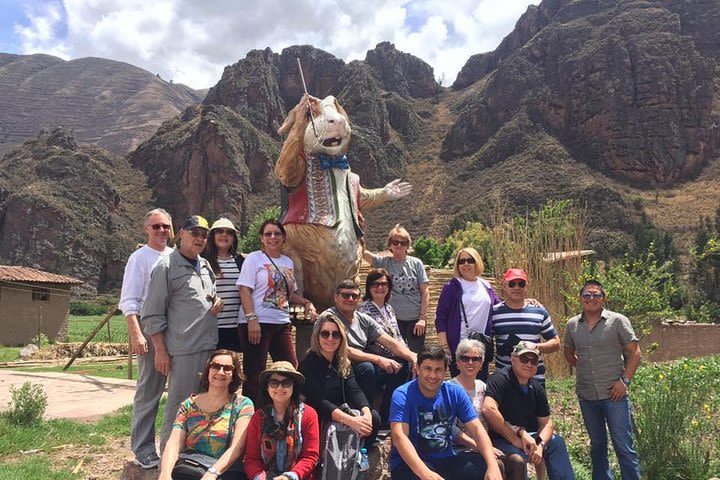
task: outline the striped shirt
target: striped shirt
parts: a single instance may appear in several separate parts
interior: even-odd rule
[[[218,328],[236,328],[238,324],[238,314],[240,307],[240,301],[239,290],[236,284],[240,272],[239,271],[234,256],[229,259],[225,260],[217,258],[222,273],[217,277],[216,282],[217,295],[223,300],[224,304],[223,310],[218,315]]]
[[[496,343],[496,352],[495,359],[497,368],[510,367],[510,359],[513,347],[521,340],[541,343],[543,339],[550,340],[558,335],[553,325],[549,313],[543,308],[529,305],[519,309],[512,309],[503,302],[494,306],[492,317],[492,330]],[[535,378],[543,382],[545,378],[545,369],[542,355],[540,355],[538,369]]]

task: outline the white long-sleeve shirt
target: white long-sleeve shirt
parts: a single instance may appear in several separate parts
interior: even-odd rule
[[[146,296],[152,270],[161,256],[167,256],[174,250],[170,247],[166,246],[163,252],[153,249],[146,244],[130,255],[125,267],[121,292],[119,307],[125,317],[134,314],[139,316]]]

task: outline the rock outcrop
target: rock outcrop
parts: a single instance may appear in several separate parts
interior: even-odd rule
[[[59,128],[49,132],[44,130],[36,139],[25,143],[0,159],[0,263],[26,265],[82,279],[86,282],[83,286],[88,292],[117,288],[121,282],[125,261],[138,241],[142,241],[144,235],[138,222],[149,208],[150,192],[144,176],[130,166],[126,160],[96,146],[78,145],[69,131]]]

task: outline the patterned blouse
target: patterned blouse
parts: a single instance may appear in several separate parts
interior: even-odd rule
[[[384,331],[404,346],[406,346],[405,342],[400,334],[394,310],[392,306],[388,304],[381,308],[376,305],[370,298],[361,304],[358,309],[360,312],[368,315],[378,322]],[[367,351],[388,358],[394,359],[396,358],[392,352],[378,343],[374,342],[367,346]]]
[[[173,425],[173,429],[181,429],[186,433],[185,450],[190,450],[218,458],[224,453],[231,440],[234,423],[238,418],[245,417],[250,418],[254,412],[254,407],[252,402],[249,398],[235,394],[230,399],[222,408],[214,412],[203,412],[195,402],[197,395],[192,395],[180,405],[176,419]]]

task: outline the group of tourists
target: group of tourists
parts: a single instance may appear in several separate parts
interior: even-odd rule
[[[173,233],[171,216],[163,209],[153,209],[145,217],[146,244],[131,255],[126,266],[119,306],[127,320],[131,351],[138,356],[138,377],[131,427],[131,444],[136,464],[146,469],[160,467],[160,479],[313,479],[341,463],[327,458],[373,446],[380,431],[388,430],[392,441],[389,469],[393,479],[527,479],[527,463],[534,464],[538,478],[575,479],[564,440],[554,430],[545,384],[543,355],[560,350],[562,344],[548,312],[537,300],[525,297],[530,280],[522,269],[509,268],[502,280],[503,302],[483,277],[484,263],[475,248],[462,248],[454,258],[454,277],[442,287],[434,320],[438,344],[425,344],[430,285],[424,264],[409,254],[412,240],[408,232],[397,224],[387,236],[388,257],[364,251],[362,256],[372,267],[362,290],[353,278],[336,285],[333,306],[321,312],[299,291],[292,260],[282,253],[286,232],[281,222],[267,219],[259,229],[261,249],[242,256],[238,250],[238,231],[230,220],[221,217],[211,225],[197,214],[182,221],[172,249],[168,245]],[[577,396],[591,443],[593,479],[612,479],[606,447],[608,429],[624,480],[640,478],[638,458],[633,446],[628,388],[641,359],[639,345],[628,318],[605,309],[605,292],[599,282],[587,281],[579,292],[583,311],[568,322],[564,335],[564,357],[577,371]],[[295,352],[289,309],[290,304],[303,306],[306,317],[314,322],[308,352]],[[159,403],[166,386],[168,394],[157,451],[155,425]],[[357,440],[357,450],[327,448],[341,438]],[[487,374],[494,359],[494,374]]]

